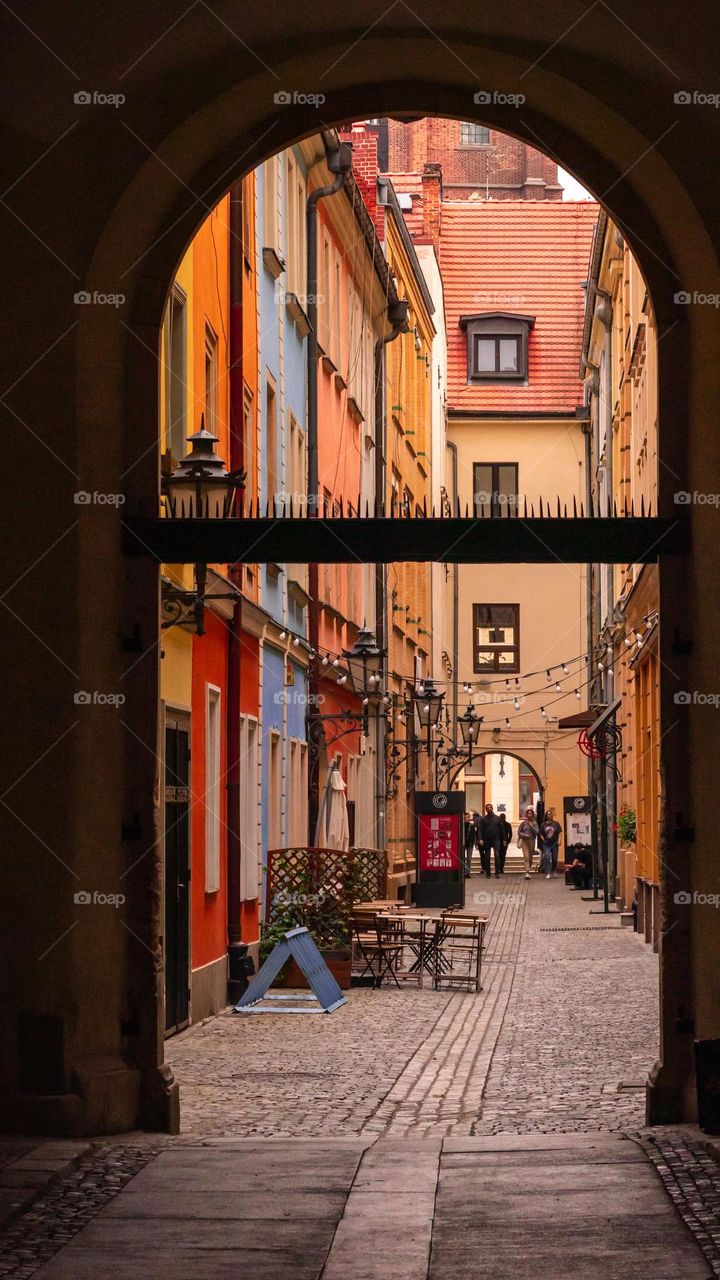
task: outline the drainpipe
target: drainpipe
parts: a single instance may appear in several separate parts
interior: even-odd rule
[[[458,680],[459,646],[459,566],[456,561],[453,565],[453,655],[452,659],[454,683],[453,688],[453,744],[458,747]],[[446,448],[451,451],[452,459],[453,509],[457,506],[458,496],[458,456],[457,445],[451,441],[446,441]]]
[[[391,325],[390,334],[376,340],[374,347],[374,484],[376,509],[381,512],[385,507],[386,464],[385,348],[407,329],[408,315],[408,301],[400,300],[388,309],[388,319]],[[376,777],[375,799],[376,849],[386,849],[386,816],[385,719],[378,713],[376,717],[375,763]],[[381,672],[381,687],[388,689],[389,629],[386,616],[387,588],[387,565],[375,564],[375,634],[378,647],[383,653]]]
[[[317,365],[318,361],[317,321],[318,317],[317,294],[317,207],[320,200],[337,193],[343,186],[352,166],[352,148],[348,143],[338,143],[336,134],[324,134],[327,166],[334,179],[331,184],[314,189],[308,197],[306,208],[307,272],[307,312],[309,327],[307,339],[307,444],[308,453],[307,496],[308,517],[317,518],[319,510],[318,411]],[[308,791],[308,844],[313,845],[319,808],[319,735],[322,723],[315,719],[319,686],[316,663],[311,662],[308,669],[308,728],[309,750]],[[318,652],[319,640],[319,572],[317,563],[308,565],[308,637],[311,648]]]
[[[248,947],[242,940],[240,914],[241,892],[241,838],[240,834],[241,788],[240,710],[242,634],[242,565],[229,565],[227,574],[238,592],[228,629],[228,669],[226,711],[227,771],[226,779],[228,987],[228,1003],[235,1003],[247,987],[246,962]],[[230,299],[229,333],[230,470],[242,468],[244,461],[244,408],[242,296],[243,280],[242,213],[242,182],[233,184],[230,194],[230,228],[229,251]],[[245,802],[252,802],[253,797],[245,797]]]

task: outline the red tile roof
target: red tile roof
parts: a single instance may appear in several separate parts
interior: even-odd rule
[[[581,348],[585,295],[580,285],[587,277],[593,229],[598,216],[598,205],[591,202],[508,201],[446,201],[441,207],[440,263],[444,289],[448,347],[448,406],[452,411],[570,413],[584,400],[578,371]],[[482,385],[467,383],[467,341],[459,323],[461,315],[505,311],[536,317],[528,339],[528,385],[508,384]]]

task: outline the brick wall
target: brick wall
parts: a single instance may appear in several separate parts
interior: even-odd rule
[[[391,173],[422,172],[426,164],[439,164],[442,169],[444,199],[484,198],[487,194],[493,199],[562,199],[562,191],[558,183],[557,165],[550,159],[517,139],[490,129],[488,146],[460,146],[461,126],[457,120],[428,118],[407,124],[390,119],[388,130],[389,167]]]

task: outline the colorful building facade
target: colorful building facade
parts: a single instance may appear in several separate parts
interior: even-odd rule
[[[636,902],[637,928],[657,949],[660,932],[660,823],[662,800],[660,737],[658,631],[659,588],[657,565],[592,566],[593,695],[598,705],[609,706],[618,700],[615,718],[622,739],[617,760],[617,779],[606,798],[611,888],[622,908],[629,911]],[[583,363],[591,415],[591,479],[596,502],[604,509],[610,502],[618,511],[657,512],[658,457],[657,330],[651,301],[639,267],[622,233],[603,212],[600,216],[590,258],[589,283],[583,350]]]

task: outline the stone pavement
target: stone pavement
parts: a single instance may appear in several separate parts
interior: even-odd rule
[[[153,1135],[120,1136],[97,1144],[0,1236],[0,1276],[54,1280],[172,1276],[174,1280],[210,1280],[235,1273],[259,1280],[458,1280],[577,1276],[582,1280],[702,1278],[720,1274],[720,1170],[698,1135],[644,1130],[643,1081],[657,1054],[657,959],[616,917],[596,916],[562,880],[471,880],[467,900],[490,916],[480,994],[389,988],[352,990],[349,1003],[327,1017],[222,1015],[168,1042],[167,1055],[181,1086],[182,1133],[177,1139]]]
[[[70,1170],[92,1147],[85,1141],[41,1140],[34,1138],[17,1138],[0,1136],[0,1226],[22,1213],[49,1184]]]
[[[427,988],[352,989],[349,1003],[327,1017],[267,1015],[243,1018],[228,1012],[168,1042],[166,1056],[181,1086],[182,1133],[208,1136],[389,1134],[438,1137],[501,1132],[549,1132],[614,1130],[644,1122],[644,1081],[657,1055],[657,958],[633,931],[621,928],[618,916],[591,916],[588,903],[558,880],[534,876],[529,881],[514,875],[490,881],[475,876],[468,882],[467,905],[489,914],[482,990],[479,994],[435,992]]]
[[[175,1145],[158,1155],[69,1243],[35,1273],[39,1280],[136,1280],[142,1273],[156,1280],[216,1280],[232,1275],[254,1280],[482,1280],[536,1280],[537,1275],[576,1277],[580,1280],[619,1280],[631,1272],[634,1280],[706,1280],[712,1274],[638,1144],[614,1135],[432,1139],[251,1139]]]

